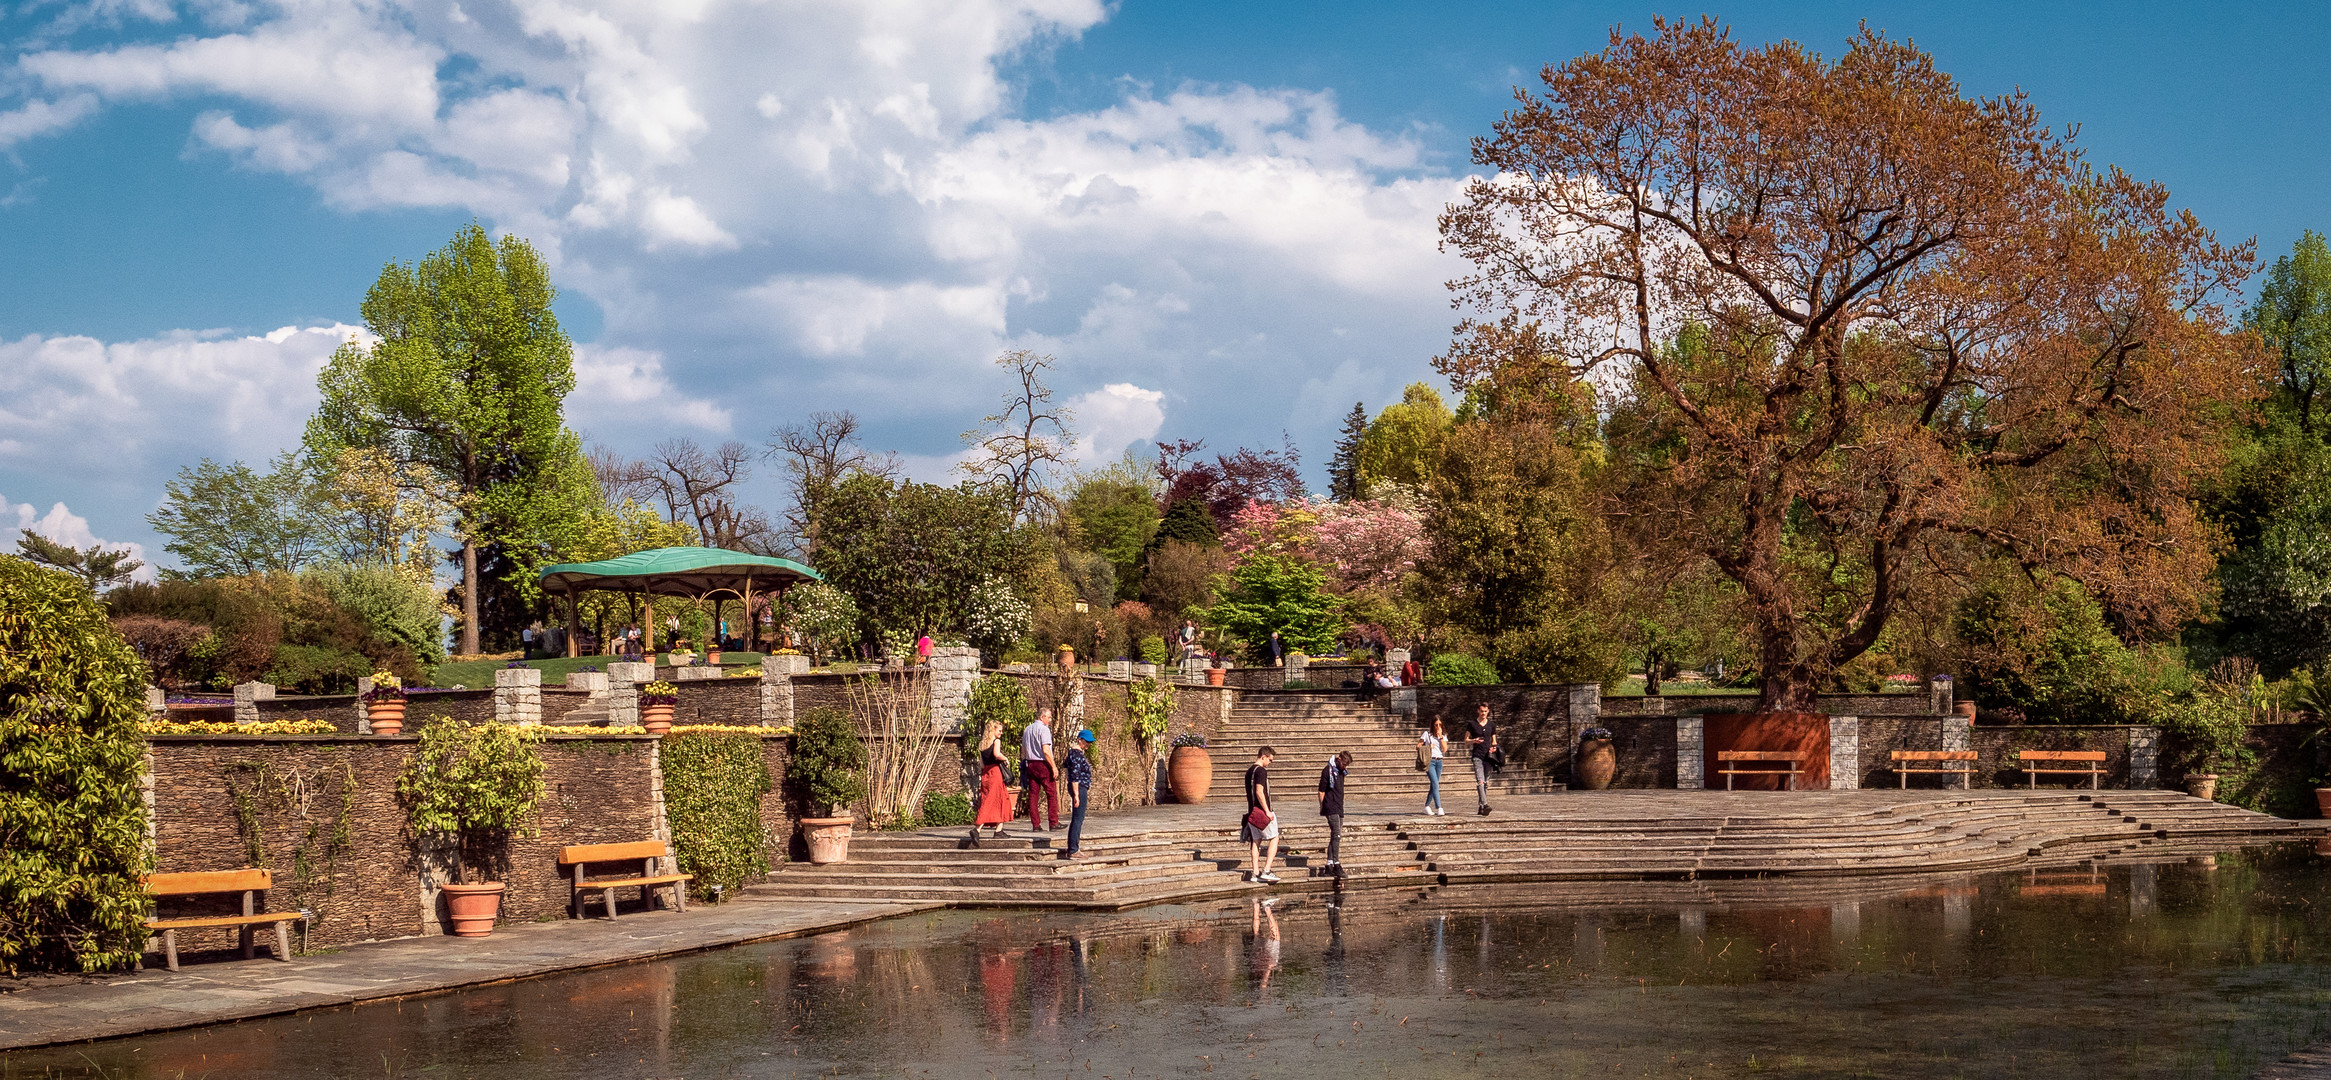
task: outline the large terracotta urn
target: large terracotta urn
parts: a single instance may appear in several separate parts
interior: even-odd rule
[[[1226,669],[1219,667],[1207,668],[1207,684],[1212,687],[1221,687],[1225,685]]]
[[[465,937],[484,937],[490,935],[498,919],[499,908],[506,888],[505,882],[489,882],[472,884],[449,883],[441,886],[453,935]]]
[[[649,734],[661,736],[668,733],[672,725],[675,706],[670,704],[642,705],[640,712],[641,723]]]
[[[393,736],[401,734],[407,703],[401,700],[393,701],[377,701],[366,703],[367,718],[372,734],[380,736]]]
[[[822,865],[845,862],[847,858],[853,818],[846,817],[806,818],[801,819],[812,865]]]
[[[1168,763],[1168,788],[1178,803],[1196,804],[1204,801],[1212,782],[1212,772],[1210,755],[1206,748],[1197,746],[1182,746],[1173,748]]]
[[[1611,739],[1583,739],[1579,748],[1576,767],[1580,786],[1587,790],[1608,790],[1615,776],[1616,768],[1616,755]]]
[[[2319,816],[2331,820],[2331,788],[2316,788],[2315,792],[2318,808]]]
[[[2197,798],[2214,801],[2220,776],[2216,774],[2186,774],[2184,781],[2189,794]]]

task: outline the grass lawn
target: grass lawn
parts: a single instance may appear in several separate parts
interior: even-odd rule
[[[505,666],[505,661],[472,661],[439,665],[432,673],[431,684],[438,687],[465,686],[472,689],[490,688],[493,684],[493,672]],[[586,656],[575,658],[557,658],[527,661],[527,666],[544,671],[543,682],[546,686],[562,685],[567,675],[588,665],[604,672],[609,663],[617,662],[616,658],[607,656]],[[723,652],[723,666],[738,664],[759,665],[763,654],[752,652]]]

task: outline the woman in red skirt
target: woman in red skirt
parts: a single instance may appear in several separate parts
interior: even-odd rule
[[[1003,725],[991,720],[985,726],[978,749],[980,771],[975,818],[969,837],[972,846],[978,846],[980,826],[992,826],[994,837],[1006,837],[1002,824],[1014,819],[1013,801],[1003,775],[1006,759],[999,745]]]

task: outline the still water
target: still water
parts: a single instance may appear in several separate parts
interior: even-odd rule
[[[948,912],[898,919],[826,935],[414,1000],[0,1057],[0,1076],[225,1077],[789,1077],[793,1076],[1338,1077],[2240,1077],[2293,1050],[2331,1038],[2331,861],[2300,845],[2274,846],[2027,872],[1925,879],[1544,885],[1354,893],[1339,906],[1322,894],[1104,916]]]

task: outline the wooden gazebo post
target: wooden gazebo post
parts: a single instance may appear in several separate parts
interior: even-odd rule
[[[566,655],[569,659],[579,657],[579,612],[577,604],[577,592],[571,581],[566,584],[566,592],[568,601]]]

